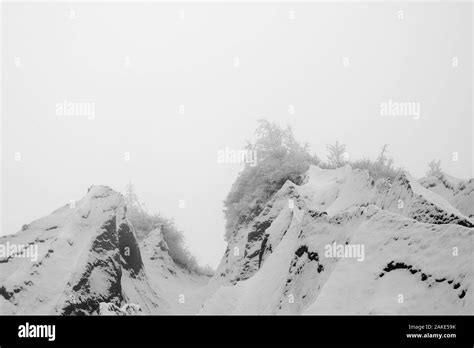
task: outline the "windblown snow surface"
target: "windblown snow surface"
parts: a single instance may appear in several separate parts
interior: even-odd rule
[[[465,181],[448,177],[428,177],[418,181],[405,172],[394,180],[387,179],[373,180],[366,171],[352,169],[348,166],[339,169],[325,170],[311,166],[306,176],[305,183],[299,186],[287,181],[253,222],[234,231],[218,269],[212,279],[184,270],[173,261],[160,229],[156,228],[141,242],[137,241],[133,228],[127,219],[123,197],[109,188],[101,186],[91,186],[86,196],[72,207],[68,205],[26,226],[18,233],[0,238],[0,244],[38,245],[38,261],[10,256],[0,260],[0,314],[60,314],[65,315],[92,314],[113,315],[148,314],[473,314],[472,280],[473,272],[473,180]],[[336,247],[354,251],[344,254],[327,254]]]

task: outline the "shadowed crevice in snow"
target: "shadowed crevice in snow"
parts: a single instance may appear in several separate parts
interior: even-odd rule
[[[283,186],[267,204],[251,227],[246,237],[245,252],[242,261],[243,263],[237,277],[231,280],[233,283],[250,278],[260,269],[265,261],[272,253],[285,236],[291,225],[293,218],[300,223],[307,208],[295,184],[287,179]],[[288,219],[281,219],[282,214],[288,214]],[[276,220],[280,217],[279,221]]]
[[[263,257],[265,253],[267,245],[269,235],[267,234],[265,234],[265,236],[261,244],[261,246],[258,255],[259,256],[258,263],[258,268],[260,268],[262,263]],[[269,245],[268,250],[271,254],[272,250],[272,246],[270,245]]]
[[[319,257],[317,252],[311,252],[309,251],[307,246],[305,245],[301,245],[295,252],[296,256],[300,257],[304,254],[306,254],[309,260],[312,261],[319,261]]]
[[[455,291],[460,288],[462,284],[446,277],[433,277],[433,275],[416,268],[412,265],[407,264],[403,262],[399,262],[391,261],[384,267],[382,272],[377,276],[380,278],[384,277],[388,273],[398,270],[407,270],[413,275],[419,274],[421,282],[427,282],[429,288],[437,283],[441,283],[445,282],[451,285],[452,283],[452,287]],[[465,295],[467,293],[467,289],[462,289],[458,293],[458,297],[462,299]]]
[[[254,224],[253,229],[252,231],[248,233],[247,243],[251,243],[261,240],[262,239],[264,234],[268,227],[270,227],[273,221],[272,219],[262,221],[258,221]]]
[[[324,271],[324,266],[320,261],[318,253],[310,251],[307,245],[301,245],[295,252],[295,257],[292,262],[290,267],[289,274],[293,273],[293,268],[296,267],[297,263],[299,262],[303,262],[303,264],[302,264],[296,268],[295,274],[299,274],[301,270],[306,263],[309,262],[316,262],[317,266],[317,273],[320,273]],[[306,255],[307,261],[302,260],[303,255]]]
[[[132,276],[136,276],[142,270],[143,266],[140,250],[138,243],[132,231],[127,223],[121,223],[118,229],[119,248],[121,256],[123,260],[122,265],[124,269],[132,271]]]
[[[0,289],[0,296],[4,297],[7,300],[9,300],[13,298],[13,292],[8,292],[4,286],[1,286]]]
[[[91,249],[92,250],[100,253],[112,251],[116,249],[118,244],[118,240],[116,232],[116,220],[115,216],[104,223],[101,228],[102,232],[98,234],[96,238],[93,241]]]

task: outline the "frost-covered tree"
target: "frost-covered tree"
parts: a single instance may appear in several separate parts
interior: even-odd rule
[[[327,160],[329,165],[334,168],[338,168],[343,166],[346,162],[344,155],[346,151],[346,145],[344,144],[340,144],[337,140],[334,146],[330,144],[326,145],[328,152]]]
[[[393,165],[393,158],[387,156],[387,152],[388,144],[384,144],[382,147],[381,151],[376,160],[376,164],[382,169],[384,168],[389,169],[391,169]]]
[[[138,198],[137,194],[136,194],[134,186],[130,180],[125,189],[124,196],[125,202],[127,209],[127,215],[130,219],[133,213],[138,211],[146,210],[144,206],[140,201]]]
[[[290,180],[299,185],[303,173],[308,170],[310,164],[315,164],[315,158],[309,154],[309,144],[300,144],[295,138],[291,127],[282,128],[275,123],[261,118],[255,133],[256,138],[253,142],[248,141],[246,149],[257,152],[257,162],[255,166],[246,166],[239,174],[224,202],[226,223],[226,239],[230,236],[234,230],[248,223],[260,213],[265,205],[275,192],[279,190],[286,181]]]
[[[428,164],[429,169],[427,173],[425,174],[428,176],[438,176],[442,174],[441,168],[440,163],[441,165],[441,161],[440,160],[436,160],[432,159]]]

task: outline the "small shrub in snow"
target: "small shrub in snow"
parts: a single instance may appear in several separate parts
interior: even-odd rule
[[[372,161],[366,158],[350,162],[351,167],[354,169],[368,170],[370,176],[376,180],[389,178],[393,180],[401,174],[402,170],[393,166],[393,158],[386,156],[388,144],[385,144],[382,148],[380,153],[375,161]]]

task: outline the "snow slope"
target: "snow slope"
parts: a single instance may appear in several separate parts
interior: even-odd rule
[[[472,287],[472,236],[474,231],[471,221],[442,197],[424,188],[406,173],[392,182],[388,179],[374,182],[366,171],[354,170],[347,166],[334,170],[324,170],[317,167],[310,167],[306,184],[300,186],[287,182],[250,226],[244,226],[231,237],[227,250],[215,275],[209,285],[214,291],[201,310],[202,314],[287,314],[306,313],[311,314],[424,313],[472,313],[473,306]],[[327,255],[327,247],[334,245],[363,248],[362,258]]]
[[[133,229],[126,218],[126,209],[122,195],[105,186],[93,186],[88,191],[87,195],[73,205],[66,205],[47,216],[33,222],[16,234],[0,237],[0,244],[11,245],[37,246],[38,259],[8,256],[0,260],[0,314],[55,314],[70,315],[103,313],[108,308],[116,309],[123,306],[135,306],[147,314],[157,314],[169,312],[170,302],[176,302],[163,290],[162,279],[163,273],[156,273],[150,261],[152,252],[148,249],[146,242],[142,254]],[[165,261],[166,267],[177,273],[181,272],[168,255]],[[169,276],[171,280],[189,288],[196,284]],[[147,271],[145,265],[149,266],[151,270]]]
[[[170,256],[168,247],[158,226],[155,230],[151,231],[145,239],[140,244],[143,261],[149,277],[151,285],[159,295],[159,297],[166,300],[166,305],[161,309],[160,314],[196,314],[200,309],[203,302],[209,291],[206,287],[209,277],[190,272],[176,265]]]
[[[462,213],[473,221],[474,219],[474,179],[464,180],[458,179],[443,173],[443,174],[436,176],[431,176],[420,179],[420,184],[424,187],[436,193],[444,198],[454,207],[458,209]]]

